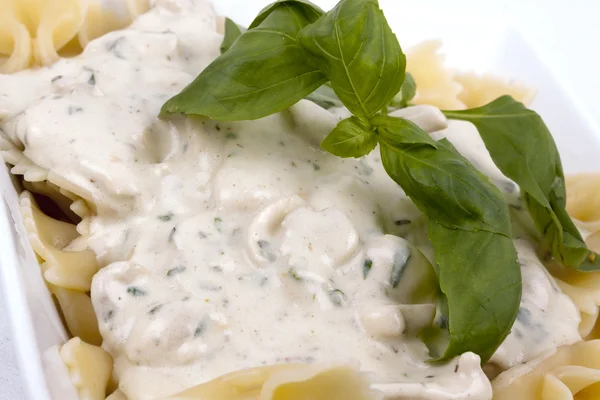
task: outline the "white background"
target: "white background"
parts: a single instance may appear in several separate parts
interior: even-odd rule
[[[435,20],[442,19],[447,21],[468,19],[472,18],[483,23],[495,23],[502,20],[509,21],[533,44],[540,56],[564,85],[579,107],[589,114],[590,119],[600,126],[600,101],[597,96],[600,91],[600,51],[599,53],[600,29],[597,19],[600,15],[600,1],[591,0],[392,0],[380,0],[384,12],[391,3],[401,10],[402,15],[387,15],[388,19],[398,18],[409,18],[413,15],[428,16]],[[15,367],[11,340],[5,316],[6,312],[0,299],[0,400],[23,400],[21,392],[19,374]],[[248,23],[254,14],[243,13],[238,6],[228,6],[224,0],[212,0],[218,3],[218,8],[241,23]],[[331,7],[337,0],[316,1],[325,8]],[[270,0],[256,0],[256,12]],[[248,0],[243,3],[249,3],[253,0]]]

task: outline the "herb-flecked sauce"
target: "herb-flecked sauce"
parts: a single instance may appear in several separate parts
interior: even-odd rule
[[[223,123],[192,117],[157,120],[160,105],[183,88],[218,55],[222,38],[212,6],[204,0],[155,0],[154,7],[126,30],[112,32],[92,42],[81,56],[60,61],[49,67],[0,76],[0,125],[6,154],[21,154],[8,160],[23,168],[31,165],[48,172],[48,179],[88,200],[95,212],[83,236],[103,267],[95,276],[91,294],[106,349],[115,359],[115,372],[123,392],[132,400],[165,396],[236,370],[275,363],[349,362],[361,367],[389,399],[491,399],[491,386],[475,354],[467,353],[444,365],[428,364],[428,349],[415,333],[433,320],[434,305],[410,304],[420,301],[406,289],[419,285],[422,275],[402,272],[419,251],[432,258],[423,216],[383,170],[377,151],[359,160],[334,158],[319,149],[319,142],[345,114],[345,110],[327,111],[306,100],[279,114],[257,121]],[[548,350],[578,340],[578,311],[548,275],[524,232],[516,242],[523,273],[523,301],[514,329],[490,362],[504,370]],[[518,208],[518,188],[497,171],[475,130],[469,123],[449,122],[434,107],[418,106],[396,112],[419,124],[436,138],[446,137],[505,193]]]

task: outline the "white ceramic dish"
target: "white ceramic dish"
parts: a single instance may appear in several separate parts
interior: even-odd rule
[[[577,100],[567,93],[550,69],[516,30],[501,22],[465,15],[463,19],[432,15],[424,10],[412,12],[410,19],[396,18],[403,15],[400,5],[392,0],[381,0],[381,4],[402,44],[406,46],[425,39],[443,38],[448,65],[464,70],[484,71],[517,79],[537,88],[537,95],[533,108],[541,114],[555,136],[567,174],[600,169],[600,131],[577,104]],[[0,291],[3,295],[11,326],[15,349],[26,397],[32,400],[77,400],[77,394],[70,383],[67,370],[62,364],[58,355],[58,346],[67,340],[67,335],[43,281],[38,263],[29,243],[18,208],[17,195],[4,164],[0,163],[0,276]],[[243,0],[216,0],[218,11],[231,17],[243,24],[249,24],[251,17],[270,0],[247,1]],[[326,10],[335,4],[336,0],[315,1]],[[105,0],[108,5],[116,0]]]

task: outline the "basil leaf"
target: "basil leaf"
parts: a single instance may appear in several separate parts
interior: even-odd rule
[[[305,99],[313,102],[325,109],[328,109],[334,107],[340,107],[344,106],[333,90],[329,85],[325,84],[307,96]]]
[[[180,113],[201,115],[225,121],[255,119],[267,116],[287,108],[294,104],[315,90],[328,80],[326,76],[316,68],[308,65],[306,55],[296,43],[296,37],[301,28],[313,22],[317,16],[316,12],[307,17],[307,4],[303,2],[284,1],[271,6],[269,12],[260,23],[237,38],[229,50],[215,60],[189,85],[180,93],[166,102],[161,109],[161,115],[172,113]]]
[[[501,234],[485,231],[472,232],[460,229],[451,229],[431,221],[428,225],[428,231],[439,267],[439,280],[441,289],[445,296],[448,308],[447,315],[450,338],[448,346],[441,360],[447,360],[468,351],[478,354],[481,358],[482,364],[488,361],[510,332],[519,309],[522,291],[520,266],[517,260],[517,255],[512,239]]]
[[[508,208],[499,190],[494,186],[444,139],[437,142],[437,148],[430,145],[428,135],[412,122],[404,121],[407,126],[413,125],[405,139],[403,130],[398,129],[392,141],[388,140],[378,129],[382,162],[388,175],[399,184],[420,210],[427,216],[429,237],[432,242],[439,270],[440,287],[447,301],[450,339],[448,346],[441,360],[446,360],[468,351],[476,352],[481,358],[483,363],[487,361],[509,333],[518,312],[521,295],[521,276],[516,252],[511,237],[511,228]],[[420,131],[421,140],[414,140]]]
[[[242,33],[246,31],[246,29],[238,25],[232,20],[228,18],[225,18],[225,29],[224,38],[220,48],[221,53],[223,53],[229,49],[233,43]]]
[[[399,93],[391,101],[389,106],[394,109],[398,109],[407,107],[410,101],[415,97],[416,93],[416,83],[414,79],[410,73],[406,73],[406,76]]]
[[[405,76],[405,57],[395,36],[391,30],[376,0],[342,0],[332,9],[314,23],[301,30],[298,36],[298,42],[309,56],[310,60],[327,75],[336,94],[347,108],[355,115],[371,118],[374,114],[383,109],[400,89]]]
[[[401,88],[400,92],[401,98],[401,102],[404,107],[408,106],[408,102],[414,98],[416,94],[416,83],[414,79],[410,73],[406,73],[406,76]]]
[[[358,158],[368,154],[377,146],[377,137],[367,122],[362,120],[354,116],[352,116],[339,122],[329,135],[322,141],[321,146],[326,151],[339,157],[346,158],[351,157]]]
[[[566,212],[566,195],[564,177],[560,157],[552,136],[540,116],[509,96],[503,96],[486,105],[474,109],[455,111],[443,111],[447,117],[471,122],[476,126],[494,162],[502,172],[520,186],[526,206],[537,228],[543,235],[545,243],[553,256],[567,267],[578,268],[590,254],[578,230]]]
[[[306,20],[314,21],[323,15],[324,11],[316,5],[307,0],[279,0],[264,7],[255,18],[249,27],[249,30],[259,26],[272,12],[282,5],[294,7],[296,11],[301,13]]]
[[[416,205],[429,219],[448,227],[473,231],[485,230],[511,237],[511,229],[507,206],[502,195],[497,188],[490,183],[487,178],[473,167],[465,158],[461,156],[447,140],[433,141],[426,132],[410,121],[402,119],[403,125],[411,128],[397,131],[393,140],[387,139],[386,129],[376,128],[380,144],[385,145],[389,163],[384,166],[391,178],[397,181],[397,177],[407,177],[402,182],[398,182]],[[390,162],[401,156],[401,162]],[[388,129],[394,125],[388,124]],[[435,143],[436,148],[430,142]]]
[[[371,123],[377,127],[377,132],[380,138],[390,146],[396,148],[402,148],[409,144],[422,144],[437,148],[437,142],[431,138],[428,134],[422,135],[423,131],[420,127],[408,120],[400,118],[387,116],[388,115],[378,115],[371,119]]]

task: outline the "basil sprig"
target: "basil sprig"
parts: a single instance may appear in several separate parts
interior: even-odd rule
[[[519,185],[528,211],[538,229],[542,234],[545,244],[552,256],[566,266],[583,270],[599,270],[598,266],[576,227],[566,212],[566,191],[563,170],[557,147],[548,129],[540,116],[509,96],[503,96],[484,106],[467,110],[453,111],[443,111],[448,118],[468,121],[476,126],[493,160],[502,173]]]
[[[361,157],[370,153],[379,144],[383,166],[391,178],[398,183],[428,219],[428,233],[434,249],[441,296],[443,328],[448,330],[446,349],[437,355],[439,360],[446,360],[467,351],[476,352],[485,363],[508,335],[517,315],[521,294],[521,276],[515,248],[511,236],[511,224],[508,208],[501,193],[446,140],[435,141],[425,132],[410,121],[385,115],[388,109],[406,107],[417,91],[412,77],[406,78],[405,57],[376,0],[343,0],[327,14],[306,0],[282,0],[267,6],[244,33],[232,27],[225,52],[210,65],[187,87],[163,106],[161,115],[172,113],[196,114],[219,120],[257,119],[282,110],[306,97],[326,108],[343,105],[354,115],[341,121],[322,142],[322,148],[338,157]],[[487,108],[445,113],[450,118],[470,120],[479,128],[494,159],[504,173],[522,186],[529,208],[538,226],[546,220],[536,214],[544,213],[553,226],[546,231],[556,257],[573,265],[580,261],[583,250],[572,244],[571,236],[580,240],[564,210],[564,184],[559,158],[549,133],[541,121],[527,122],[513,111],[504,114],[492,103]],[[511,148],[512,135],[535,136],[545,144],[535,155],[535,170],[529,175],[510,174],[511,163],[529,164],[530,151],[524,152],[518,147],[532,143],[518,139]],[[574,249],[574,255],[564,256],[567,244]],[[542,171],[551,170],[552,179]]]

